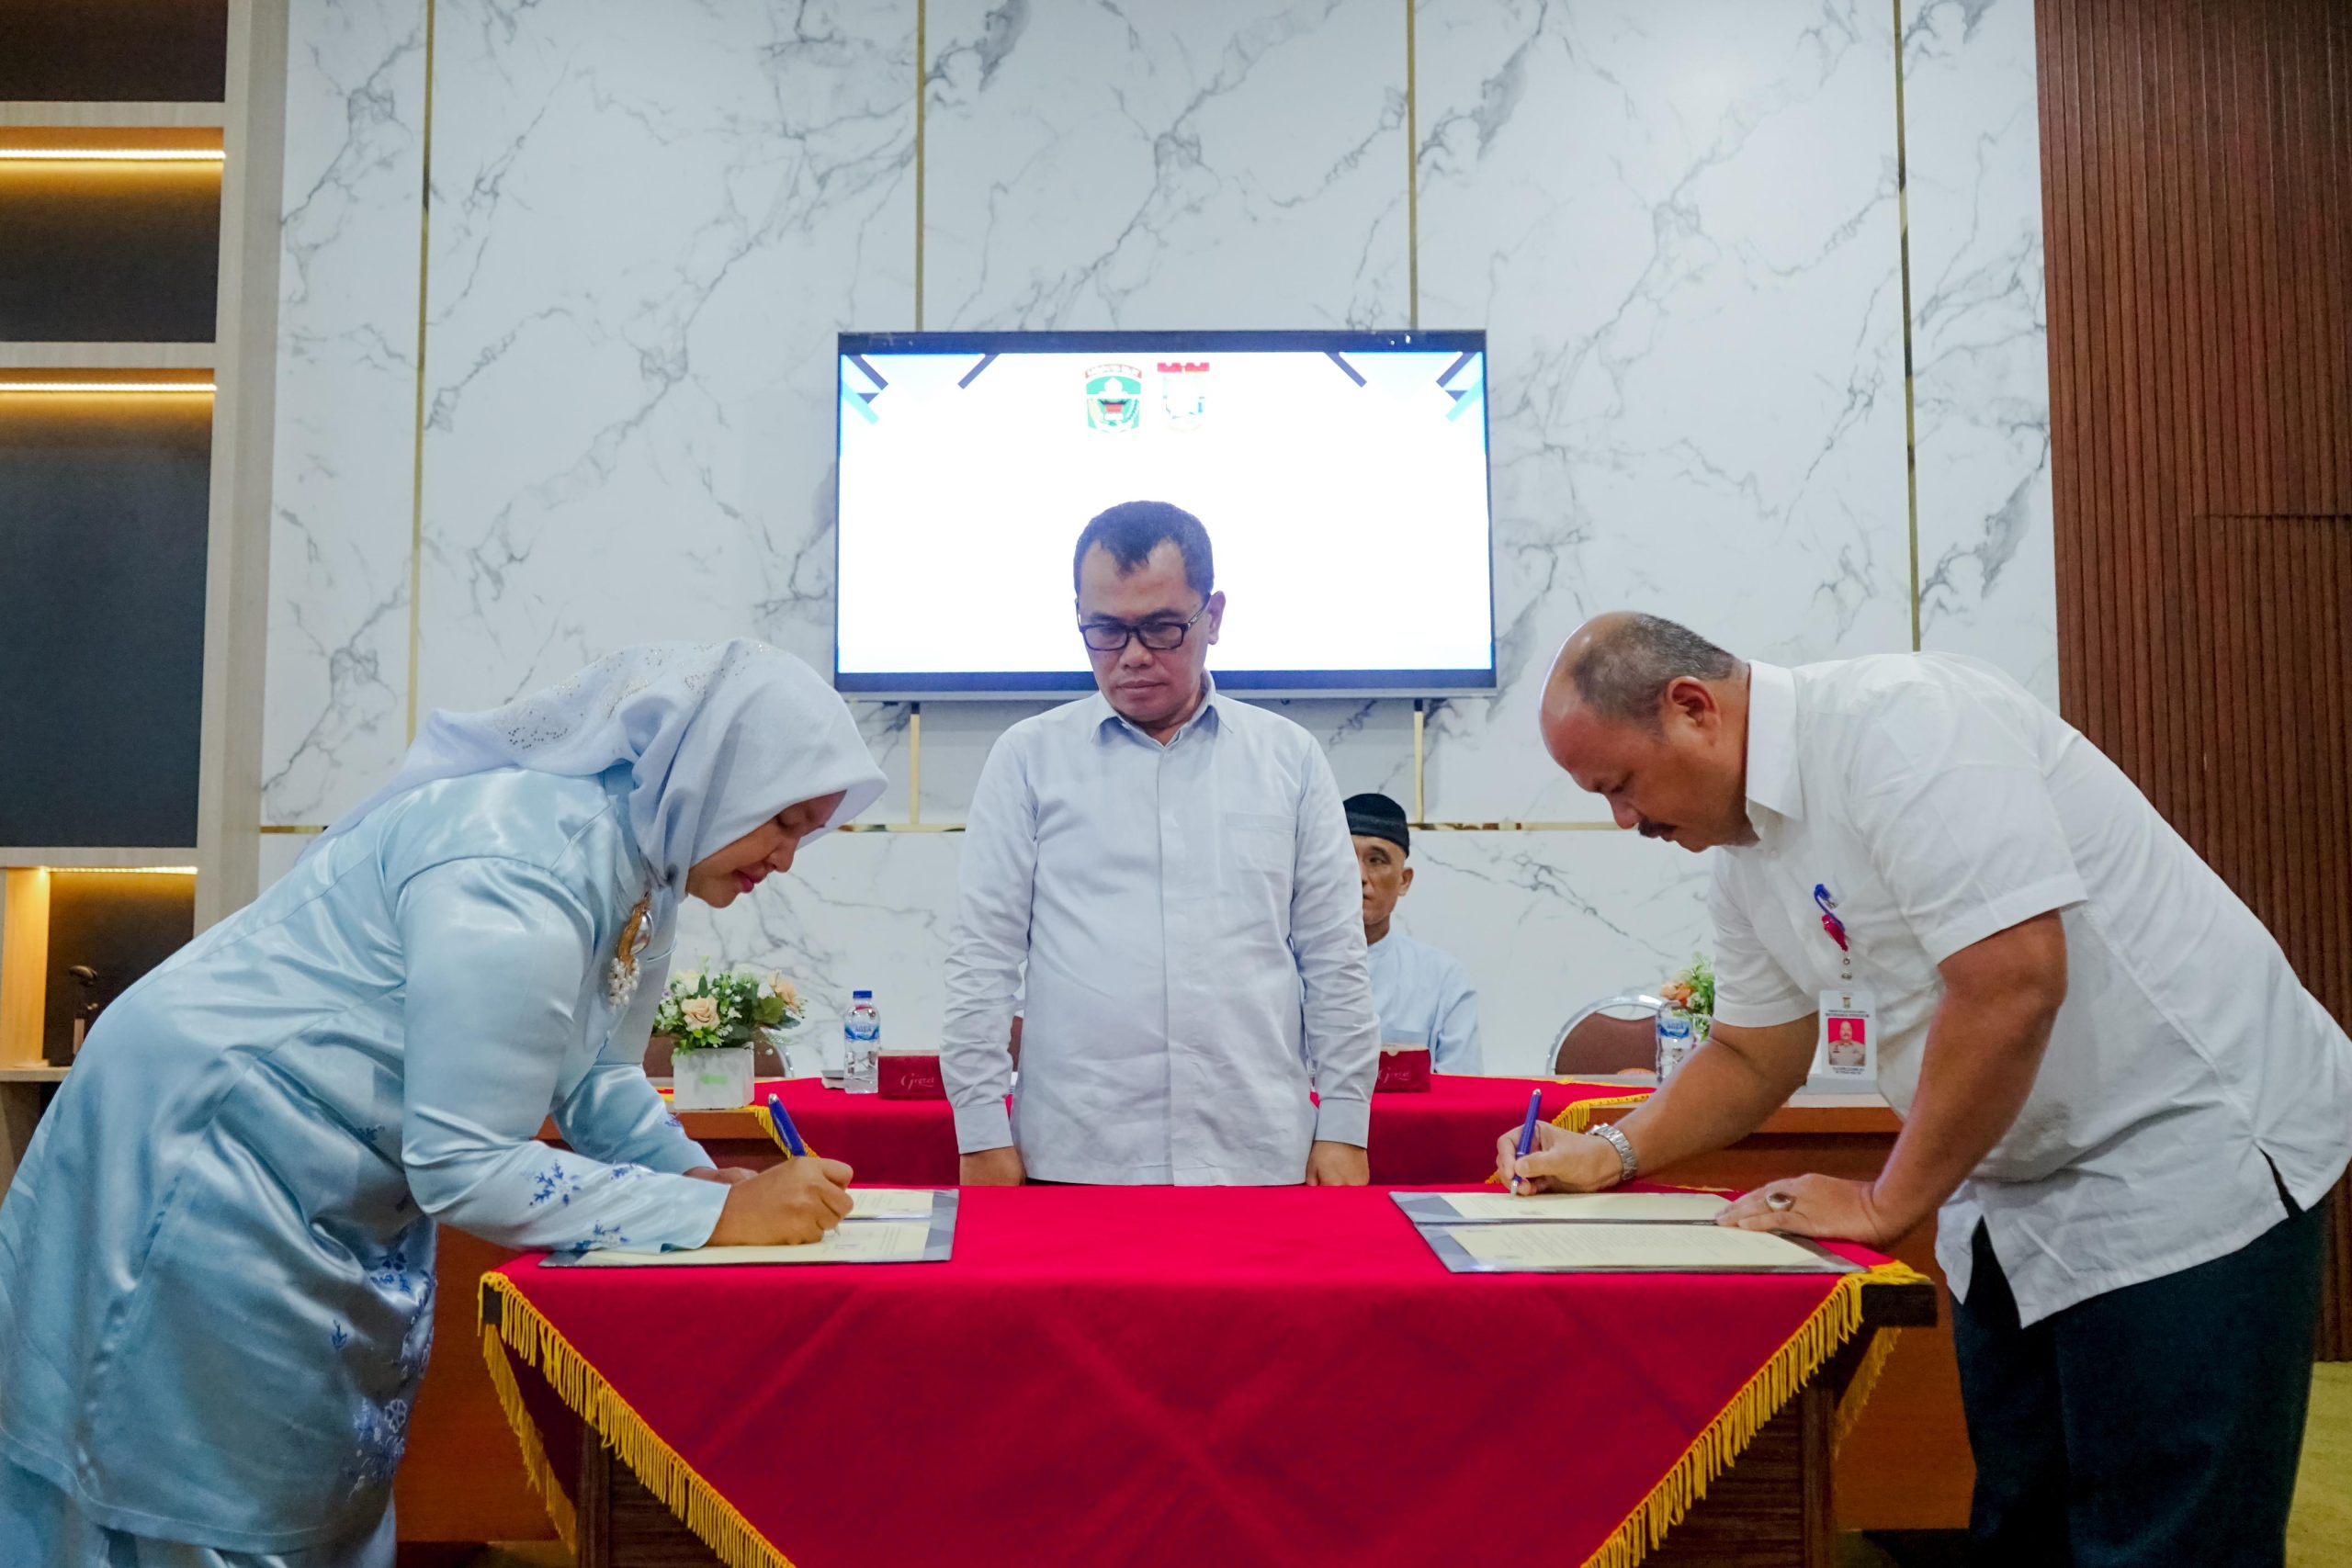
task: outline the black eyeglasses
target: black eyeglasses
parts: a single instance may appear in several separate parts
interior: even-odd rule
[[[1170,617],[1155,618],[1134,626],[1110,620],[1081,622],[1080,631],[1087,649],[1099,652],[1123,652],[1131,639],[1137,640],[1149,651],[1170,651],[1182,646],[1190,629],[1206,614],[1210,604],[1205,599],[1201,608],[1189,618],[1180,622]]]

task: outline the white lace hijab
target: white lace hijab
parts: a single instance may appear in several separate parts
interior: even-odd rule
[[[842,802],[808,840],[855,818],[879,796],[885,783],[842,698],[798,658],[752,639],[711,644],[662,643],[618,650],[558,684],[487,711],[435,711],[428,719],[391,782],[329,828],[317,843],[346,832],[379,807],[427,783],[513,766],[565,776],[595,776],[622,764],[631,769],[630,825],[658,884],[673,901],[683,894],[689,867],[795,804],[842,791]]]

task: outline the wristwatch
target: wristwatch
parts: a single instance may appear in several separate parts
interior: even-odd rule
[[[1631,1180],[1637,1172],[1637,1160],[1630,1141],[1613,1123],[1597,1122],[1589,1129],[1589,1134],[1612,1145],[1622,1166],[1617,1179],[1619,1184]]]

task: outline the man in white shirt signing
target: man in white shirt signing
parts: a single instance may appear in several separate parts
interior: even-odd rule
[[[1612,1138],[1553,1133],[1538,1154],[1500,1164],[1545,1186],[1590,1190],[1728,1144],[1752,1131],[1804,1080],[1826,1018],[1850,1041],[1878,1041],[1880,1086],[1905,1125],[1875,1181],[1812,1177],[1771,1183],[1732,1207],[1726,1224],[1885,1245],[1939,1210],[1938,1256],[1955,1295],[1955,1342],[1978,1477],[1971,1529],[1982,1561],[2022,1564],[2280,1563],[2304,1420],[2323,1258],[2320,1205],[2352,1156],[2352,1043],[2296,978],[2273,937],[2105,756],[1999,671],[1957,656],[1894,654],[1789,669],[1739,660],[1672,622],[1619,614],[1588,623],[1560,653],[1542,709],[1545,746],[1579,785],[1608,799],[1621,826],[1715,855],[1713,897],[1718,991],[1712,1037]]]
[[[1077,620],[1099,692],[1012,726],[994,745],[977,787],[964,838],[957,923],[950,949],[942,1056],[967,1185],[1045,1181],[1116,1184],[1363,1184],[1379,1039],[1370,998],[1356,866],[1331,770],[1315,739],[1290,720],[1218,694],[1205,666],[1225,611],[1206,533],[1193,515],[1166,502],[1135,502],[1110,508],[1087,525],[1073,557]],[[1018,995],[1024,1006],[1019,1094],[1008,1117],[1008,1027]]]

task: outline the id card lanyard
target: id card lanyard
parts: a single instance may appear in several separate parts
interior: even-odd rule
[[[1817,884],[1813,893],[1824,930],[1840,952],[1839,985],[1819,995],[1820,1034],[1814,1070],[1817,1076],[1865,1084],[1876,1082],[1876,1033],[1872,998],[1854,986],[1854,970],[1849,935],[1844,921],[1836,914],[1837,901],[1825,884]]]

